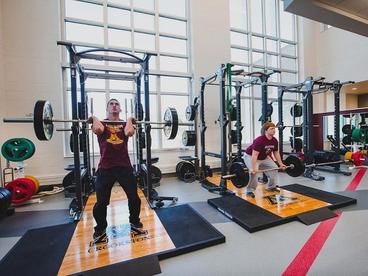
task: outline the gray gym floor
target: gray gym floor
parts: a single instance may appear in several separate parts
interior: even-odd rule
[[[165,260],[160,261],[162,275],[281,275],[297,255],[314,232],[321,223],[307,226],[299,222],[293,222],[256,232],[251,234],[224,216],[206,203],[207,199],[219,196],[203,189],[198,182],[186,183],[179,181],[173,177],[167,177],[162,180],[161,185],[157,190],[161,196],[176,196],[180,198],[178,204],[188,203],[194,208],[226,236],[226,243]],[[292,178],[284,174],[279,174],[278,179],[280,186],[297,183],[315,188],[338,193],[358,199],[358,204],[340,209],[342,213],[332,231],[308,271],[308,275],[368,275],[368,172],[366,172],[355,192],[343,192],[352,180],[357,172],[350,176],[337,175],[324,172],[317,172],[326,177],[325,181],[314,181],[302,177]],[[44,198],[44,203],[18,208],[16,212],[27,212],[31,214],[36,211],[57,210],[64,213],[68,206],[71,199],[65,199],[62,193]],[[4,256],[18,240],[20,236],[0,236],[0,259]],[[56,223],[57,219],[50,223]]]

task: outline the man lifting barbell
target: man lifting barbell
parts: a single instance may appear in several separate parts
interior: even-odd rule
[[[270,191],[277,191],[276,179],[276,175],[277,171],[272,169],[278,168],[282,169],[286,169],[286,166],[283,162],[280,156],[278,149],[278,140],[274,137],[276,128],[275,124],[271,122],[266,122],[262,127],[264,134],[256,138],[250,146],[246,150],[246,154],[244,157],[245,165],[249,168],[250,176],[248,184],[246,188],[246,193],[248,196],[255,197],[254,192],[256,190],[258,183],[257,170],[262,169],[269,170],[264,173],[268,176],[268,181],[266,185],[266,189]],[[276,164],[272,158],[272,154],[279,165]]]
[[[127,195],[130,215],[129,220],[132,230],[139,231],[143,226],[139,219],[141,201],[137,192],[137,183],[136,178],[133,173],[133,169],[128,154],[128,139],[135,134],[134,118],[128,118],[127,122],[115,123],[109,123],[99,120],[97,117],[93,116],[88,119],[88,123],[92,123],[92,131],[97,135],[100,148],[100,153],[101,157],[99,162],[95,186],[97,201],[94,206],[93,210],[93,214],[96,224],[93,238],[95,243],[101,242],[106,240],[107,214],[107,207],[109,204],[111,192],[113,185],[117,180]],[[119,116],[121,111],[120,102],[115,99],[110,99],[107,104],[107,120],[112,122],[121,120]]]

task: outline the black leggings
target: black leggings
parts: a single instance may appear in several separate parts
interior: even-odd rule
[[[116,181],[118,181],[120,185],[126,193],[128,200],[128,205],[130,214],[129,219],[129,223],[137,223],[141,220],[139,218],[141,201],[138,195],[137,190],[137,184],[136,177],[134,176],[132,168],[126,167],[115,167],[107,169],[99,169],[97,172],[97,176],[95,186],[97,201],[94,206],[93,211],[93,215],[96,222],[95,231],[101,231],[107,228],[107,222],[106,218],[107,214],[107,207],[110,202],[111,191],[113,186]]]

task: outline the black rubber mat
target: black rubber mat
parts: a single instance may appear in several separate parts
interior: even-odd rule
[[[5,217],[0,220],[0,237],[12,237],[21,236],[25,234],[30,229],[46,227],[56,225],[64,224],[72,222],[72,220],[69,216],[69,209],[62,209],[60,210],[34,211],[15,212],[12,216]]]
[[[325,191],[305,186],[298,184],[292,184],[290,185],[283,186],[280,188],[287,190],[304,195],[323,201],[332,204],[329,208],[330,209],[334,209],[354,204],[358,203],[356,199]]]
[[[329,209],[330,208],[324,207],[326,208],[322,208],[301,214],[297,216],[299,220],[303,223],[307,225],[309,225],[329,219],[337,216],[338,215]]]
[[[288,220],[282,218],[243,199],[237,196],[233,195],[234,196],[227,196],[211,199],[208,200],[208,203],[229,218],[237,223],[251,233],[257,231],[281,224],[287,222]]]
[[[120,275],[129,276],[147,276],[156,275],[161,273],[161,269],[159,263],[158,257],[155,254],[146,256],[127,261],[95,269],[82,272],[82,273],[73,274],[71,275],[96,276],[104,275],[115,276],[122,276]]]
[[[40,276],[45,275],[56,275],[62,262],[76,225],[75,223],[65,224],[30,230],[22,237],[0,262],[0,275],[23,276],[31,275],[32,276],[36,275]]]
[[[223,235],[214,227],[191,207],[187,204],[166,208],[164,208],[155,210],[176,248],[168,251],[157,253],[159,259],[163,259],[175,256],[193,251],[225,242],[225,236]]]
[[[284,186],[280,188],[307,196],[332,204],[326,208],[322,208],[292,216],[284,218],[278,216],[235,195],[229,196],[225,196],[208,200],[208,203],[229,218],[251,233],[257,231],[268,228],[295,220],[299,220],[307,225],[325,220],[337,216],[329,209],[333,209],[357,203],[356,199],[308,187],[298,184],[294,184],[290,185]]]

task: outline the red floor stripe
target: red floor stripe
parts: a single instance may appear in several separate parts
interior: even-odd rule
[[[355,191],[360,182],[364,175],[367,169],[360,169],[357,174],[356,174],[354,178],[345,190],[346,191]]]
[[[292,276],[306,275],[328,238],[338,220],[341,216],[343,212],[338,212],[337,217],[321,222],[317,228],[294,259],[285,270],[282,275],[285,276]],[[351,182],[345,190],[346,191],[355,191],[357,187],[362,179],[367,169],[360,169]]]

